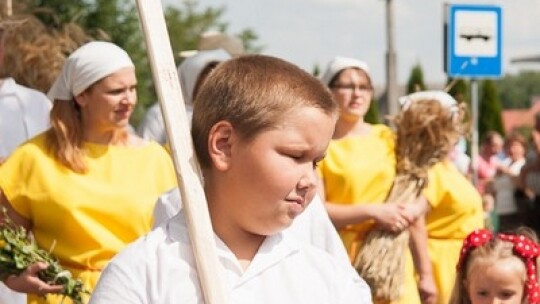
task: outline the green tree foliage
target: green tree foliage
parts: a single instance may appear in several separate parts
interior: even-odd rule
[[[421,67],[419,63],[413,67],[413,68],[409,77],[409,79],[407,85],[407,94],[410,94],[415,92],[427,90],[424,81],[423,72]]]
[[[73,21],[77,21],[83,19],[91,8],[91,3],[86,0],[72,0],[68,1],[60,0],[21,0],[21,2],[28,2],[28,7],[33,8],[34,14],[40,18],[44,23],[50,26],[56,27],[61,24]]]
[[[366,112],[365,118],[364,118],[366,122],[374,124],[380,123],[380,116],[378,108],[378,104],[377,104],[375,99],[372,99],[370,106],[367,113]]]
[[[238,35],[238,37],[243,41],[244,47],[247,53],[260,53],[264,48],[265,47],[258,44],[257,45],[258,36],[253,30],[249,28],[242,30]]]
[[[227,24],[219,20],[224,12],[224,8],[209,8],[199,11],[195,1],[188,0],[183,2],[181,7],[167,7],[165,10],[165,16],[170,38],[172,48],[178,63],[181,59],[179,53],[186,50],[193,50],[197,49],[197,45],[201,34],[211,29],[222,31],[226,30]]]
[[[496,131],[504,135],[504,130],[501,116],[502,106],[498,94],[496,85],[493,80],[486,80],[482,82],[481,91],[481,99],[479,105],[479,118],[478,127],[479,137],[483,138],[488,131]]]
[[[449,78],[446,85],[450,86],[448,92],[451,96],[453,96],[459,103],[464,102],[470,105],[470,90],[467,82],[463,79],[453,79]]]
[[[312,75],[315,77],[319,77],[321,73],[321,69],[319,64],[315,64],[312,69]]]
[[[504,109],[513,108],[529,108],[530,106],[531,96],[536,95],[540,95],[540,72],[526,71],[527,72],[522,72],[516,75],[507,75],[501,80],[497,81],[497,85],[499,89],[499,95],[501,99],[503,107]]]

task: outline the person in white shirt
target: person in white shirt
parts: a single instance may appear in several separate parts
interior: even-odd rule
[[[0,79],[0,163],[18,146],[25,141],[46,130],[49,126],[49,113],[52,106],[51,102],[43,93],[16,83],[14,79],[10,77]],[[0,64],[2,64],[5,45],[5,31],[0,25]]]
[[[0,79],[0,164],[21,144],[38,134],[49,128],[49,114],[52,104],[45,94],[41,92],[16,83],[14,79],[10,77]],[[0,303],[19,304],[26,303],[26,294],[18,293],[11,290],[2,283],[0,285]],[[3,63],[5,47],[5,29],[0,24],[0,66]]]
[[[499,217],[499,225],[498,230],[502,232],[507,232],[516,229],[525,224],[525,215],[522,209],[518,205],[514,196],[519,182],[519,176],[522,168],[526,162],[527,143],[525,139],[522,135],[515,133],[507,137],[504,148],[507,156],[497,167],[497,172],[493,180],[492,184],[488,187],[493,193],[495,200],[495,209]]]
[[[318,80],[301,69],[280,59],[258,55],[248,55],[229,60],[219,65],[203,84],[194,104],[192,135],[196,154],[203,172],[204,186],[220,264],[215,274],[224,281],[230,303],[256,303],[260,304],[371,303],[371,296],[367,286],[352,267],[324,251],[298,239],[294,232],[286,230],[305,209],[316,193],[317,177],[315,166],[323,157],[333,133],[338,109],[329,92]],[[113,303],[204,303],[183,211],[179,211],[174,217],[131,245],[113,259],[105,269],[90,300],[90,304]]]
[[[231,56],[223,49],[210,50],[200,51],[194,55],[185,59],[178,67],[178,72],[188,119],[191,120],[193,105],[193,100],[200,86],[206,77],[217,64],[231,58]],[[155,103],[148,110],[137,129],[137,133],[142,137],[149,140],[153,140],[161,144],[166,144],[167,137],[160,105],[159,103]]]

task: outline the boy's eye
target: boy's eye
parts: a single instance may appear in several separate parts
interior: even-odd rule
[[[303,156],[299,154],[289,154],[289,157],[295,160],[299,160],[303,158]]]
[[[483,290],[480,290],[476,292],[477,294],[478,295],[484,297],[488,295],[488,292]]]

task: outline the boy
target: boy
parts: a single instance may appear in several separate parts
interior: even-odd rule
[[[223,63],[212,72],[201,88],[196,100],[193,116],[192,133],[195,149],[204,177],[204,186],[222,268],[215,272],[225,280],[231,303],[310,303],[372,303],[362,281],[352,268],[331,257],[325,252],[298,241],[286,229],[298,215],[302,213],[315,194],[317,179],[314,166],[323,158],[334,129],[338,109],[328,91],[317,79],[295,66],[276,58],[255,55],[236,58]],[[130,246],[106,267],[90,303],[203,303],[184,215],[181,210],[176,216]]]

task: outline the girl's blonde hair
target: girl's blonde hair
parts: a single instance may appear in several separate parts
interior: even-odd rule
[[[510,234],[499,234],[494,236],[488,231],[483,229],[471,233],[464,242],[457,268],[454,286],[450,300],[450,304],[471,304],[467,289],[467,282],[471,272],[479,266],[492,265],[503,259],[514,259],[522,265],[522,279],[524,283],[531,284],[536,284],[536,289],[538,292],[538,279],[540,266],[538,257],[538,249],[537,238],[535,234],[532,230],[523,227]],[[537,253],[530,257],[532,260],[536,273],[534,282],[528,282],[532,278],[527,276],[527,258],[528,254],[520,253],[518,247],[519,240],[523,240],[524,244],[530,245],[535,248]],[[530,303],[531,294],[524,289],[524,303]],[[474,243],[473,239],[480,239],[480,243]],[[486,240],[482,241],[483,237]]]

